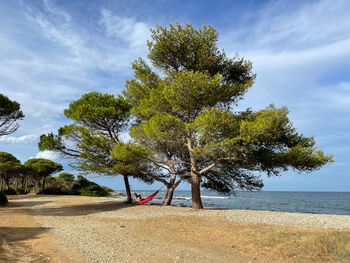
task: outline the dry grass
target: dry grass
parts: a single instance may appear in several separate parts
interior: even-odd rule
[[[236,223],[223,220],[209,220],[193,216],[187,217],[170,216],[165,218],[154,218],[134,224],[140,228],[134,231],[144,234],[146,228],[149,235],[167,236],[167,242],[181,242],[190,246],[203,246],[208,248],[220,250],[224,253],[239,254],[251,259],[256,259],[263,262],[350,262],[350,231],[326,230],[309,230],[292,227],[264,225]]]

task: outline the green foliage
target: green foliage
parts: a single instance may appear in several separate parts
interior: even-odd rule
[[[7,190],[4,190],[0,191],[0,194],[7,195],[17,195],[17,194],[16,190],[15,190],[11,188]]]
[[[56,177],[48,176],[46,179],[46,184],[49,186],[45,188],[44,194],[56,194],[58,195],[71,194],[74,181],[74,175],[65,172],[60,174]]]
[[[5,205],[8,203],[8,199],[7,199],[6,195],[0,192],[0,206]]]
[[[19,126],[18,121],[24,118],[24,114],[23,113],[20,109],[20,104],[15,101],[11,101],[8,97],[2,94],[0,94],[0,136],[2,136],[10,134],[14,132],[18,129]]]
[[[260,189],[263,185],[261,180],[253,172],[266,172],[270,175],[277,175],[288,169],[294,169],[300,172],[314,170],[332,161],[332,155],[327,155],[316,149],[314,139],[297,133],[288,117],[288,109],[284,107],[279,109],[270,104],[266,109],[255,112],[249,109],[242,112],[234,112],[233,108],[253,84],[256,75],[252,73],[252,64],[237,55],[231,59],[227,58],[225,53],[217,48],[218,34],[214,28],[205,26],[195,30],[189,23],[184,26],[176,24],[166,28],[159,26],[152,30],[152,40],[148,43],[150,60],[154,67],[161,71],[162,75],[158,75],[141,58],[133,63],[134,79],[127,81],[124,94],[133,106],[132,111],[138,121],[130,133],[133,140],[143,148],[150,149],[147,158],[161,167],[158,173],[164,175],[164,169],[185,178],[191,176],[193,184],[200,181],[204,187],[226,193],[238,188],[252,190]],[[119,145],[112,154],[118,155]],[[122,159],[128,156],[118,156]]]
[[[91,92],[83,95],[79,100],[75,101],[69,105],[69,108],[64,111],[65,115],[76,123],[91,129],[97,130],[110,136],[109,132],[113,132],[114,138],[117,139],[117,134],[125,130],[129,121],[129,118],[131,105],[120,96],[116,98],[112,95],[95,92]]]
[[[0,152],[0,163],[3,164],[9,162],[11,162],[20,163],[20,162],[16,157],[9,153],[5,152]]]
[[[126,100],[119,96],[116,99],[113,95],[91,92],[82,96],[79,100],[72,102],[64,112],[66,116],[74,121],[73,124],[64,126],[60,128],[57,135],[51,134],[41,136],[39,146],[39,150],[51,150],[56,151],[73,158],[71,164],[74,167],[85,172],[104,175],[115,175],[113,168],[117,161],[111,159],[110,152],[119,141],[120,134],[128,129],[130,120],[130,110],[131,106]]]
[[[111,193],[109,192],[114,192],[114,190],[106,186],[101,186],[101,188],[103,188],[106,192]]]
[[[42,185],[42,192],[45,192],[45,185],[46,177],[55,173],[63,170],[63,168],[61,164],[52,161],[47,159],[39,158],[34,158],[27,160],[24,164],[25,168],[26,168],[28,173],[38,181],[43,180]]]
[[[31,172],[35,173],[40,176],[42,177],[46,177],[52,174],[63,170],[63,168],[61,164],[52,161],[47,159],[41,158],[33,158],[28,160],[23,164],[27,167],[27,168],[31,170]]]
[[[67,195],[71,194],[71,191],[69,191],[66,189],[59,186],[48,186],[50,187],[45,187],[43,194],[44,192],[44,194],[53,195]]]
[[[38,147],[40,151],[49,150],[53,150],[53,151],[61,148],[62,146],[61,137],[53,134],[54,133],[50,133],[47,135],[42,135],[40,136],[40,140],[38,146]]]
[[[112,158],[117,161],[115,165],[114,165],[113,169],[116,173],[123,174],[132,174],[143,180],[144,182],[149,183],[153,182],[151,178],[147,178],[143,173],[147,171],[147,167],[146,166],[148,162],[146,160],[150,153],[148,149],[141,146],[130,143],[126,143],[118,142],[115,146],[111,153]]]
[[[23,166],[17,158],[11,154],[6,152],[0,152],[0,176],[5,182],[9,192],[10,188],[10,180],[20,175],[25,172],[25,168]]]
[[[78,176],[78,180],[74,183],[72,190],[72,192],[74,195],[93,196],[107,196],[108,194],[108,192],[100,186],[97,184],[88,180],[82,176]]]
[[[108,192],[104,189],[98,185],[96,184],[91,184],[85,187],[81,188],[80,193],[80,195],[85,196],[99,196],[97,197],[107,196],[108,194]]]
[[[74,175],[66,172],[62,173],[60,173],[58,177],[55,179],[59,182],[67,183],[68,184],[72,184],[74,181]]]

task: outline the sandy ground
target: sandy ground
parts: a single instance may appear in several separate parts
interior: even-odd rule
[[[3,263],[21,262],[25,263],[30,262],[36,263],[53,262],[59,263],[62,262],[85,262],[85,258],[78,255],[74,261],[70,261],[70,256],[77,252],[77,250],[72,248],[58,248],[54,235],[51,233],[49,228],[42,227],[34,218],[34,211],[29,207],[20,206],[17,202],[11,202],[7,207],[0,207],[0,262]]]
[[[332,215],[320,215],[258,211],[228,210],[211,210],[195,211],[190,208],[176,207],[163,207],[155,205],[138,205],[126,206],[121,199],[84,197],[74,196],[15,196],[9,198],[11,205],[0,209],[0,243],[3,239],[0,249],[0,262],[257,262],[256,258],[249,258],[244,255],[244,251],[237,252],[231,244],[234,237],[234,229],[240,227],[239,223],[268,224],[294,226],[305,228],[332,228],[350,230],[350,216]]]

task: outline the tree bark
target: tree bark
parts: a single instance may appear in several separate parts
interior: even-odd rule
[[[24,175],[21,179],[21,193],[24,194],[25,192],[25,179]]]
[[[192,208],[195,209],[203,209],[200,192],[200,176],[198,175],[197,166],[197,161],[193,153],[192,143],[190,138],[187,138],[187,146],[189,151],[191,163],[191,183],[192,203]]]
[[[193,173],[191,175],[192,182],[191,183],[192,201],[192,208],[195,209],[203,209],[200,192],[200,178],[197,174]]]
[[[46,177],[43,178],[42,189],[42,193],[44,194],[45,185],[46,179]]]
[[[6,178],[5,182],[7,187],[7,190],[10,190],[10,180],[7,180]]]
[[[125,185],[126,193],[127,200],[126,201],[127,204],[131,204],[132,202],[130,187],[130,186],[129,182],[128,177],[127,175],[123,175]]]
[[[162,204],[163,206],[167,206],[170,205],[172,200],[175,188],[175,187],[173,184],[171,187],[167,187],[167,190],[166,195],[164,199]]]

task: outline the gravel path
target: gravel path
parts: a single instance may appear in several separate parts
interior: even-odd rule
[[[154,205],[152,206],[139,206],[131,207],[126,210],[121,210],[102,212],[97,215],[101,218],[121,218],[128,219],[149,218],[169,216],[197,216],[209,218],[215,220],[217,217],[224,218],[231,221],[258,224],[265,224],[278,225],[293,226],[312,229],[328,229],[328,228],[344,230],[350,230],[350,215],[313,214],[266,211],[252,210],[233,210],[207,209],[196,211],[187,207],[162,207]]]
[[[166,220],[175,216],[187,217],[200,217],[213,221],[213,227],[218,219],[236,222],[294,226],[313,229],[321,229],[332,228],[350,231],[350,215],[326,215],[243,210],[206,210],[196,211],[186,207],[163,207],[156,205],[143,205],[127,206],[123,204],[124,199],[106,198],[73,197],[67,196],[41,196],[39,197],[17,199],[19,204],[33,208],[36,215],[35,220],[45,228],[50,228],[52,232],[57,238],[57,242],[60,246],[67,247],[74,246],[91,262],[250,262],[248,259],[206,247],[205,254],[202,247],[193,245],[179,244],[171,239],[171,233],[167,233],[166,227],[163,222],[158,233],[143,233],[148,224],[157,220]],[[160,242],[159,236],[170,236]]]

